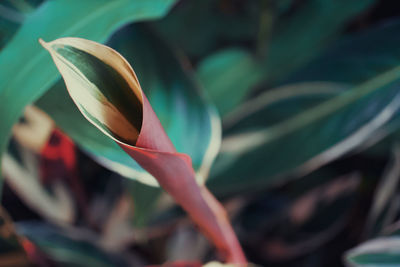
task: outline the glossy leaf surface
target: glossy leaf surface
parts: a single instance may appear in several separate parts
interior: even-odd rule
[[[337,36],[349,20],[369,7],[373,4],[374,0],[364,1],[331,1],[309,0],[303,2],[292,16],[277,21],[268,40],[267,44],[263,48],[265,56],[258,56],[250,51],[241,48],[222,50],[211,55],[201,62],[198,71],[198,76],[211,96],[215,96],[215,103],[222,115],[232,110],[246,98],[256,86],[262,83],[270,85],[285,79],[287,75],[301,67],[323,50],[331,40]],[[236,96],[228,101],[221,96],[228,93]]]
[[[199,186],[196,182],[195,175],[190,157],[185,154],[177,153],[174,146],[165,132],[142,89],[135,73],[127,61],[117,52],[109,47],[86,39],[69,37],[57,39],[49,43],[39,40],[44,48],[48,50],[62,76],[71,97],[85,118],[116,143],[146,170],[156,178],[159,183],[190,216],[203,232],[213,243],[225,260],[242,266],[246,266],[246,259],[222,206],[204,186]]]
[[[146,94],[169,137],[178,151],[187,154],[192,158],[193,166],[198,173],[200,178],[205,178],[219,147],[220,139],[220,131],[219,120],[212,107],[206,103],[189,73],[185,71],[179,60],[170,48],[144,27],[130,26],[112,37],[109,43],[115,48],[133,65],[140,80],[143,89]],[[62,82],[59,82],[38,101],[37,105],[46,111],[55,120],[57,125],[76,141],[79,145],[95,157],[102,164],[114,171],[147,184],[156,185],[155,180],[135,162],[114,142],[105,136],[83,118],[69,97]]]
[[[105,41],[109,34],[127,22],[155,18],[164,15],[174,2],[169,0],[141,1],[128,1],[124,0],[110,1],[62,1],[49,1],[40,6],[36,11],[29,15],[17,32],[0,53],[0,98],[2,102],[0,106],[0,114],[8,114],[0,123],[0,153],[4,151],[10,135],[10,129],[21,114],[24,107],[38,98],[57,80],[58,74],[55,68],[51,66],[45,52],[37,42],[38,38],[53,39],[64,36],[72,35],[89,38],[101,42]]]
[[[391,119],[399,108],[399,83],[400,73],[399,68],[395,68],[329,100],[295,113],[290,117],[280,122],[268,125],[245,128],[241,127],[225,139],[222,147],[222,151],[214,167],[209,185],[214,191],[223,194],[237,192],[251,188],[255,189],[280,181],[277,176],[287,174],[302,166],[302,171],[310,171],[342,155],[358,145],[369,137],[376,130]],[[250,116],[244,117],[236,123],[246,124],[246,120],[252,117],[259,121],[268,116],[271,105],[267,105]],[[296,99],[297,104],[302,99]],[[264,101],[269,98],[265,96]]]
[[[383,237],[374,239],[366,242],[347,252],[345,256],[345,259],[349,266],[366,267],[390,267],[399,266],[400,262],[400,241],[399,237],[395,236],[389,237]]]
[[[320,57],[312,61],[301,70],[295,73],[289,77],[288,82],[309,81],[324,81],[343,82],[352,84],[356,84],[376,75],[386,70],[398,65],[400,57],[400,50],[398,49],[400,41],[399,32],[400,34],[400,22],[396,20],[388,23],[382,23],[372,28],[350,36],[344,37],[342,40],[335,43]]]

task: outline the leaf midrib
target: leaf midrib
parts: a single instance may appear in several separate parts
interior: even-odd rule
[[[258,130],[253,133],[258,136],[262,135],[265,137],[256,145],[259,146],[271,142],[314,122],[328,116],[336,111],[349,105],[358,99],[395,81],[400,78],[400,66],[397,66],[353,88],[349,93],[345,93],[336,97],[336,98],[318,105],[295,116],[279,124],[263,130]],[[232,136],[232,137],[240,135],[239,133]]]
[[[302,113],[284,122],[276,127],[287,127],[287,130],[282,133],[273,128],[269,130],[271,138],[277,138],[276,134],[280,135],[290,133],[288,132],[294,131],[306,125],[323,118],[342,108],[349,105],[362,97],[367,95],[391,83],[400,78],[400,66],[397,66],[369,80],[354,88],[347,94],[345,93],[331,100],[321,104]],[[295,126],[288,126],[293,125]]]

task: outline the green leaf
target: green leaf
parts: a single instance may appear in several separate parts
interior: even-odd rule
[[[19,24],[23,18],[23,16],[21,15],[16,11],[10,8],[11,7],[4,6],[0,4],[0,51],[2,49],[15,33],[18,28]]]
[[[210,56],[200,63],[198,71],[198,76],[208,93],[216,98],[212,99],[223,116],[243,101],[256,86],[261,83],[268,84],[274,84],[283,79],[292,72],[300,68],[325,48],[329,42],[337,36],[349,20],[373,4],[373,0],[364,1],[360,0],[355,1],[335,0],[324,1],[318,0],[308,0],[297,9],[296,13],[286,19],[278,20],[266,48],[265,58],[256,58],[251,52],[238,48],[232,51],[232,49],[224,50]],[[222,97],[228,92],[234,98],[228,102]]]
[[[344,92],[348,87],[347,85],[327,82],[304,82],[280,87],[269,91],[259,96],[255,99],[245,103],[226,116],[223,124],[226,135],[240,131],[256,130],[265,127],[265,125],[271,125],[276,124],[288,119],[294,115],[303,111]],[[260,112],[265,112],[266,116],[259,117]]]
[[[59,75],[45,51],[38,43],[38,38],[49,40],[71,35],[90,39],[101,42],[106,40],[110,33],[127,22],[162,17],[169,9],[174,1],[170,0],[135,1],[127,0],[103,1],[93,0],[84,1],[72,0],[60,0],[58,1],[49,1],[40,6],[37,10],[28,16],[24,23],[8,44],[0,53],[0,98],[3,103],[0,107],[0,113],[3,117],[0,121],[0,153],[4,152],[10,135],[10,129],[20,115],[24,107],[38,98],[56,81]]]
[[[311,158],[313,153],[319,153],[318,149],[326,150],[346,138],[369,122],[373,123],[380,113],[386,109],[391,113],[390,118],[395,117],[397,108],[391,107],[394,102],[390,99],[397,94],[398,89],[394,86],[376,87],[376,93],[371,92],[355,101],[352,108],[350,104],[346,110],[338,109],[327,118],[306,127],[301,131],[294,131],[291,139],[287,137],[278,138],[275,149],[272,141],[269,149],[257,155],[266,161],[267,153],[282,155],[280,169],[276,167],[277,156],[268,166],[276,166],[271,168],[265,167],[264,178],[262,178],[263,172],[259,171],[259,178],[254,179],[259,182],[263,180],[267,181],[277,174],[288,172]],[[383,25],[371,30],[357,34],[340,42],[333,47],[324,55],[310,64],[304,71],[299,71],[290,81],[325,80],[329,81],[344,82],[356,85],[385,71],[389,71],[398,65],[399,41],[397,37],[400,27],[398,21],[390,24]],[[279,126],[278,121],[283,119],[279,116],[275,121],[268,120],[270,112],[264,113],[260,111],[247,118],[243,118],[229,129],[233,134],[251,129],[247,125],[251,124],[254,126],[266,124],[279,132],[279,127],[288,127],[285,121]],[[368,135],[387,123],[382,122],[375,126]],[[290,150],[297,152],[284,160],[283,157],[290,154]],[[298,136],[301,133],[310,135],[308,143],[306,136]],[[278,113],[285,113],[286,108],[280,108]],[[302,143],[304,143],[304,148],[297,149]],[[357,141],[366,140],[367,135]],[[353,94],[355,90],[351,90],[348,95]],[[337,133],[342,136],[333,138]],[[297,163],[290,159],[295,157]],[[297,100],[292,102],[301,105]],[[312,149],[314,152],[306,156]],[[329,141],[328,135],[333,135]],[[222,174],[216,175],[222,179]],[[282,144],[280,139],[287,142]],[[345,152],[341,151],[336,157]],[[221,166],[220,173],[225,167]],[[313,111],[319,113],[318,108]],[[293,117],[292,123],[297,117]],[[283,164],[287,161],[291,164]],[[338,131],[340,128],[344,132]],[[230,163],[225,163],[227,167]],[[274,167],[275,171],[271,172]],[[350,120],[351,116],[355,116]]]
[[[266,60],[263,64],[269,84],[285,77],[286,75],[302,66],[314,57],[320,52],[333,40],[339,35],[349,21],[362,12],[373,5],[376,0],[358,0],[354,1],[338,0],[308,0],[295,14],[282,22],[278,22],[268,48]]]
[[[133,66],[143,89],[168,135],[178,151],[189,155],[192,159],[193,165],[199,176],[206,177],[211,164],[216,155],[220,141],[220,131],[219,120],[212,107],[205,102],[195,83],[188,73],[184,70],[178,59],[171,49],[152,33],[143,27],[137,26],[130,26],[120,31],[111,38],[109,45],[119,51]],[[135,162],[112,140],[100,132],[82,116],[70,98],[62,82],[59,82],[40,99],[36,104],[45,111],[55,120],[57,125],[71,137],[77,144],[96,158],[100,163],[122,175],[150,185],[158,185],[153,177],[145,171]]]
[[[346,37],[332,45],[322,56],[310,62],[306,67],[290,76],[288,83],[303,81],[324,81],[343,82],[353,84],[357,84],[379,73],[399,64],[400,56],[400,50],[398,49],[400,41],[400,20],[396,20],[389,23],[385,23],[353,35]]]
[[[115,142],[144,169],[154,176],[160,184],[189,215],[228,262],[245,265],[247,261],[223,208],[204,185],[198,185],[191,158],[186,154],[178,153],[162,126],[140,86],[137,76],[126,59],[113,49],[107,46],[86,39],[69,37],[57,39],[48,43],[40,39],[40,43],[48,50],[62,76],[70,95],[84,117]],[[190,110],[184,110],[186,115],[190,115]],[[175,115],[170,121],[176,122]],[[184,187],[178,186],[181,183]]]
[[[397,236],[393,236],[391,237],[383,237],[374,239],[366,242],[347,252],[345,256],[345,260],[350,266],[365,267],[394,267],[400,265],[400,238]]]
[[[240,127],[224,139],[220,155],[212,171],[212,177],[209,181],[210,188],[217,193],[224,194],[265,187],[275,182],[282,181],[279,177],[292,173],[296,170],[302,173],[310,171],[342,155],[363,142],[380,127],[390,120],[400,107],[399,92],[400,67],[396,67],[368,81],[329,100],[305,109],[278,123],[255,127],[251,125],[264,125],[258,123],[252,124],[247,127]],[[267,92],[263,99],[269,104],[251,114],[253,118],[263,118],[268,116],[272,101],[268,100],[271,92]],[[236,123],[245,123],[249,116],[246,116]],[[275,108],[285,109],[285,105],[276,105]],[[291,103],[301,103],[301,97]]]
[[[259,82],[262,77],[262,71],[256,63],[252,55],[246,51],[238,48],[239,49],[229,49],[208,57],[202,61],[197,70],[197,75],[213,102],[217,105],[219,112],[223,115],[235,108],[247,95],[248,89],[253,87]]]
[[[24,236],[37,246],[48,257],[53,261],[62,266],[76,266],[82,267],[99,266],[103,267],[112,266],[127,266],[127,263],[122,259],[104,251],[93,242],[93,235],[81,229],[80,231],[74,228],[66,229],[61,229],[50,224],[33,222],[22,222],[17,225],[17,232]]]
[[[151,24],[153,25],[162,36],[166,40],[183,50],[189,57],[202,57],[216,50],[221,43],[232,42],[241,42],[254,39],[257,37],[258,24],[260,12],[260,1],[257,0],[239,4],[232,1],[227,1],[223,2],[211,0],[203,0],[201,1],[182,1],[164,18]]]
[[[381,72],[391,68],[399,64],[400,60],[399,40],[400,28],[400,20],[395,20],[388,23],[381,24],[369,29],[353,35],[349,36],[338,42],[328,49],[325,54],[309,63],[306,67],[290,76],[286,83],[302,81],[316,81],[320,80],[338,82],[343,82],[355,85]],[[385,141],[376,146],[367,153],[387,155],[390,151],[392,145],[398,138],[399,134],[397,130],[400,128],[399,119],[399,115],[396,115],[389,124],[382,129],[379,134],[380,138],[390,135]]]

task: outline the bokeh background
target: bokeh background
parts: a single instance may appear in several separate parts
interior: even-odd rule
[[[224,205],[249,261],[259,266],[331,267],[336,266],[400,266],[400,119],[400,2],[392,0],[184,0],[177,1],[147,0],[70,1],[62,0],[0,0],[0,147],[3,153],[0,234],[0,266],[138,266],[180,263],[184,266],[197,266],[219,259],[214,249],[171,198],[156,186],[152,178],[82,117],[69,97],[50,58],[37,42],[39,37],[47,41],[66,36],[82,37],[104,43],[119,51],[131,63],[149,100],[178,151],[190,154],[200,183],[204,183]]]

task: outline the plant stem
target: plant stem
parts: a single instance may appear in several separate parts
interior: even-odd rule
[[[247,266],[247,262],[238,240],[231,226],[224,208],[209,191],[205,186],[199,186],[195,179],[195,174],[192,167],[190,157],[184,154],[168,152],[163,152],[135,147],[120,145],[123,149],[145,169],[157,179],[161,187],[174,198],[174,199],[189,215],[202,231],[209,240],[214,243],[220,254],[227,262],[236,264],[238,266]]]

